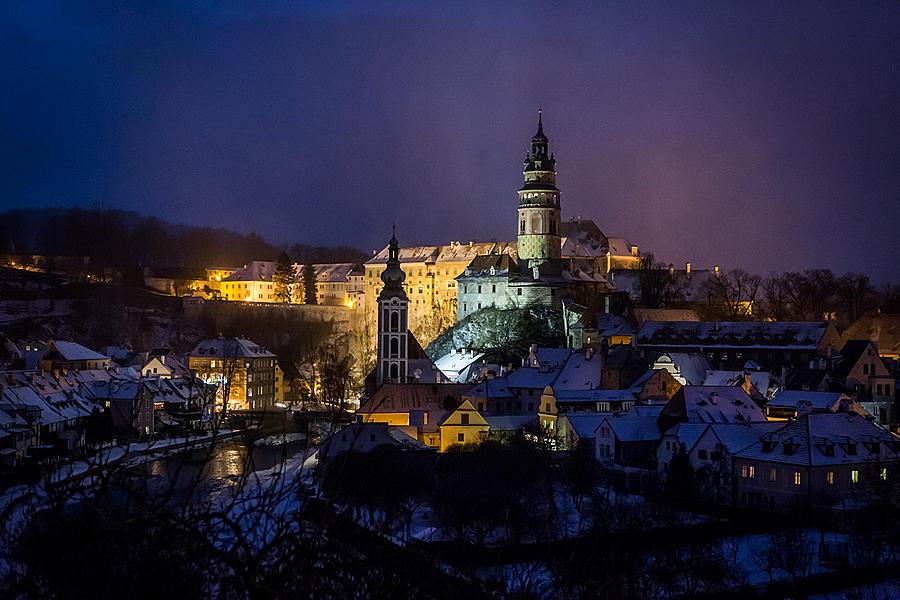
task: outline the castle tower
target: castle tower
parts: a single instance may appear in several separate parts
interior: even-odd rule
[[[398,241],[393,234],[389,244],[389,255],[386,267],[381,275],[384,286],[378,297],[378,310],[377,331],[378,335],[376,381],[379,386],[385,383],[403,383],[407,381],[408,373],[408,298],[403,288],[403,283],[406,276],[400,266]]]
[[[549,151],[548,139],[543,131],[541,110],[539,116],[538,129],[531,142],[531,151],[526,154],[523,167],[524,185],[518,192],[519,201],[517,254],[521,265],[531,270],[537,267],[541,274],[558,274],[561,269],[560,206],[560,192],[556,186],[555,158]]]

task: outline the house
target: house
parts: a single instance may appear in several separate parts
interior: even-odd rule
[[[833,506],[848,500],[860,503],[882,496],[900,473],[900,438],[854,412],[824,412],[803,414],[774,432],[764,434],[759,440],[734,455],[735,497],[739,506],[786,512],[804,506]]]
[[[658,425],[658,414],[652,411],[647,412],[635,410],[623,414],[606,416],[597,427],[595,447],[597,459],[602,462],[611,462],[624,467],[650,468],[655,465],[656,451],[661,435]]]
[[[141,381],[121,381],[111,380],[109,381],[93,381],[83,385],[85,396],[98,405],[111,412],[114,429],[128,433],[136,433],[140,436],[152,435],[155,431],[155,410],[153,400]]]
[[[46,371],[65,371],[72,370],[105,369],[110,366],[111,359],[80,344],[70,341],[52,340],[47,343],[46,351],[40,362],[40,368]]]
[[[660,413],[660,430],[666,431],[678,422],[701,423],[743,423],[767,421],[765,413],[742,388],[727,386],[683,386],[665,406]]]
[[[354,308],[362,306],[365,291],[364,272],[362,265],[354,263],[317,263],[312,265],[315,274],[316,296],[317,303],[321,305]],[[296,303],[305,303],[305,290],[304,271],[307,265],[299,264],[293,264],[294,284],[292,290],[292,301]]]
[[[564,449],[573,449],[579,445],[585,445],[589,447],[592,456],[597,456],[596,438],[597,430],[601,423],[612,414],[608,412],[573,412],[561,414],[558,421],[557,434]]]
[[[710,502],[733,503],[733,476],[732,459],[735,453],[748,447],[763,435],[781,428],[784,423],[774,422],[752,423],[679,423],[664,433],[657,451],[657,461],[658,481],[664,486],[670,475],[674,477],[686,477],[685,473],[673,472],[673,462],[679,454],[683,455],[684,462],[690,470],[690,481],[693,494]]]
[[[849,396],[841,392],[808,391],[796,390],[780,390],[766,404],[766,411],[768,419],[783,420],[796,418],[802,412],[814,412],[814,413],[847,411],[852,401]]]
[[[682,385],[667,369],[650,369],[630,386],[639,402],[646,403],[652,401],[668,401],[681,389]]]
[[[464,397],[472,386],[460,384],[412,384],[386,383],[367,399],[362,402],[356,413],[357,423],[386,423],[392,427],[398,428],[432,448],[444,450],[453,444],[475,442],[488,433],[488,424],[480,414],[476,417],[477,409]],[[460,433],[463,439],[460,443]]]
[[[646,370],[646,363],[639,352],[631,345],[612,346],[605,355],[601,350],[601,388],[613,390],[629,388]]]
[[[272,280],[276,265],[274,261],[251,261],[246,265],[221,280],[220,285],[221,297],[226,300],[253,302],[275,302],[275,292]]]
[[[747,360],[752,360],[762,368],[770,371],[781,367],[806,368],[818,366],[823,360],[831,346],[839,339],[833,324],[829,322],[671,322],[647,321],[640,328],[636,336],[636,347],[649,353],[661,354],[675,352],[704,354],[713,369],[731,370],[742,369]]]
[[[761,370],[750,370],[746,364],[744,370],[708,370],[702,385],[708,386],[740,386],[759,404],[765,404],[766,400],[771,397],[774,392],[778,387],[776,381],[769,372]],[[753,364],[748,361],[748,365]]]
[[[636,403],[635,390],[631,389],[619,390],[567,390],[554,392],[554,399],[558,413],[598,412],[609,413],[615,413],[626,412]]]
[[[390,446],[397,447],[403,450],[429,450],[428,446],[403,431],[384,422],[355,422],[345,426],[319,444],[317,453],[319,461],[323,462],[345,452],[352,451],[364,453],[383,446]]]
[[[858,394],[858,401],[880,424],[894,423],[897,419],[892,410],[895,392],[895,379],[885,364],[873,342],[866,340],[847,340],[837,355],[832,357],[830,374],[834,382],[849,392]]]
[[[217,403],[225,402],[228,410],[273,410],[275,401],[275,355],[262,346],[244,338],[219,338],[202,341],[195,346],[189,356],[189,369],[205,383],[217,386]]]
[[[171,355],[162,355],[151,358],[141,369],[141,373],[146,377],[159,377],[165,379],[189,377],[190,370],[182,364]]]

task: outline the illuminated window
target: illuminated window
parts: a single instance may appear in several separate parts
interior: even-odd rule
[[[756,470],[754,465],[750,465],[749,468],[749,478],[754,479],[755,479]]]
[[[834,485],[834,472],[829,470],[826,474],[826,481],[827,485]]]
[[[851,481],[854,485],[855,484],[859,483],[859,471],[855,469],[851,471]]]
[[[748,466],[746,465],[742,465],[741,470],[741,477],[743,478],[747,478],[748,476]]]
[[[797,486],[801,485],[801,472],[799,471],[795,471],[794,474],[794,485]]]
[[[773,482],[777,481],[777,468],[773,467],[772,466],[769,470],[769,482]]]
[[[887,469],[886,467],[882,467],[880,471],[880,476],[882,480],[887,481],[888,477]]]

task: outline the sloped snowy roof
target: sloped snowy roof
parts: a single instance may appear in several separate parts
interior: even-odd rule
[[[797,409],[800,402],[803,401],[809,402],[811,410],[823,412],[835,410],[842,399],[849,399],[848,396],[840,392],[828,392],[792,390],[781,390],[774,395],[771,400],[768,401],[767,406],[789,409]]]
[[[49,343],[50,347],[47,354],[48,358],[54,349],[63,360],[109,360],[109,357],[103,355],[80,344],[71,341],[53,340]]]
[[[574,413],[567,413],[559,416],[560,419],[565,419],[568,423],[569,428],[576,433],[578,437],[583,439],[596,437],[596,431],[602,421],[611,416],[611,413],[591,412],[578,412]]]
[[[511,388],[543,389],[548,386],[553,384],[560,372],[556,369],[548,371],[541,368],[527,367],[523,367],[514,371],[506,377],[506,384]]]
[[[707,372],[711,370],[711,366],[704,355],[697,353],[686,353],[670,352],[662,355],[656,360],[653,366],[653,370],[662,369],[668,370],[682,385],[702,385],[706,378]]]
[[[4,401],[19,406],[37,408],[40,412],[41,424],[45,425],[58,423],[64,420],[63,416],[33,390],[29,387],[3,388],[3,397]]]
[[[564,366],[552,385],[554,392],[561,390],[573,390],[592,389],[598,387],[600,383],[601,365],[601,358],[599,353],[594,353],[589,360],[583,352],[575,352],[570,355]]]
[[[410,262],[470,262],[478,255],[498,254],[509,254],[514,258],[516,254],[516,242],[474,242],[472,243],[454,243],[447,245],[400,247],[399,252],[399,259],[401,263]],[[369,265],[382,264],[387,263],[388,253],[388,245],[365,263]]]
[[[601,423],[606,422],[615,434],[616,438],[621,442],[633,442],[659,440],[662,437],[657,424],[657,418],[654,416],[638,416],[626,413],[622,415],[610,416],[604,419]]]
[[[688,422],[717,423],[746,422],[758,422],[767,420],[763,411],[742,388],[727,386],[683,386],[670,401],[661,413],[686,417]]]
[[[757,422],[753,423],[710,424],[709,427],[728,452],[732,454],[744,449],[759,440],[762,435],[776,431],[783,426],[783,422]]]
[[[900,460],[900,437],[894,435],[866,418],[855,413],[808,413],[788,423],[776,431],[764,434],[759,440],[736,454],[744,458],[807,466],[819,466]]]
[[[635,401],[635,396],[633,390],[609,390],[587,389],[585,390],[567,390],[555,391],[554,395],[558,403],[586,403],[609,402]]]
[[[537,423],[537,414],[530,415],[515,415],[485,416],[484,418],[489,425],[491,431],[517,431],[530,424]]]
[[[191,356],[200,357],[216,357],[231,358],[235,357],[254,358],[275,358],[274,354],[270,352],[265,348],[247,339],[241,338],[220,338],[216,339],[205,340],[197,344],[191,353]]]
[[[275,268],[276,263],[272,261],[252,261],[228,277],[223,281],[271,281]]]
[[[713,386],[740,385],[743,380],[744,371],[722,370],[708,370],[702,385]],[[753,386],[765,396],[770,385],[771,375],[768,371],[749,371],[750,381]]]
[[[706,423],[678,423],[669,429],[663,434],[667,437],[672,437],[679,442],[686,452],[690,452],[693,447],[710,425]]]
[[[508,398],[514,396],[507,383],[506,378],[494,378],[485,380],[472,387],[466,394],[466,396],[484,398]]]
[[[687,348],[703,347],[708,348],[721,347],[730,348],[734,347],[815,350],[829,328],[827,322],[679,322],[647,321],[640,328],[637,335],[637,346],[642,347],[674,347],[681,346]]]
[[[349,277],[357,266],[355,263],[315,263],[313,266],[316,276],[316,280],[322,282],[345,282],[349,281]],[[304,264],[294,263],[292,267],[294,274],[294,280],[298,282],[302,281]]]
[[[454,350],[434,361],[435,366],[446,376],[451,379],[455,378],[470,365],[481,360],[484,356],[484,352],[464,349],[458,350]]]

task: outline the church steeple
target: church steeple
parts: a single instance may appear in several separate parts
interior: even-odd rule
[[[395,234],[394,228],[392,225],[392,237],[389,242],[387,265],[380,277],[384,283],[384,287],[381,293],[382,297],[387,293],[404,293],[402,285],[406,276],[400,265],[399,254],[399,244]]]
[[[539,118],[537,131],[531,141],[531,153],[526,153],[525,166],[525,170],[553,170],[555,165],[555,161],[549,151],[549,141],[543,130],[542,117],[542,109],[539,109]]]
[[[378,331],[376,381],[379,386],[385,383],[405,383],[408,378],[408,310],[409,300],[403,288],[406,276],[401,267],[399,256],[399,244],[392,227],[392,237],[389,242],[387,264],[381,275],[384,286],[378,297],[378,314],[377,323]]]

